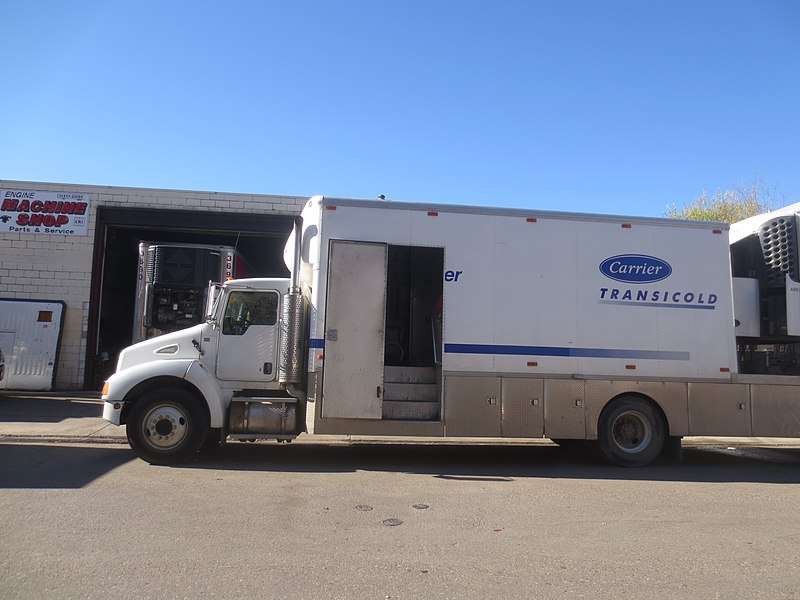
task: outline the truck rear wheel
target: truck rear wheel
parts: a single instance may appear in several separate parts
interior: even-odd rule
[[[645,466],[657,458],[663,448],[665,437],[665,423],[658,409],[645,399],[631,396],[624,396],[611,401],[601,413],[598,430],[598,444],[602,453],[609,461],[620,466],[633,467]]]
[[[209,429],[208,417],[195,398],[183,389],[170,387],[150,391],[134,403],[126,427],[127,438],[131,447],[140,458],[152,464],[175,464],[187,461],[195,455],[206,439]]]

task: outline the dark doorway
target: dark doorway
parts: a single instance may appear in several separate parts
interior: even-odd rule
[[[236,277],[285,277],[289,274],[283,261],[283,249],[295,217],[291,215],[261,215],[99,207],[95,243],[84,384],[85,389],[98,389],[115,368],[119,352],[131,343],[137,283],[138,247],[140,241],[225,245],[236,247],[239,259]]]
[[[444,253],[442,248],[390,245],[388,251],[385,335],[386,343],[385,364],[392,366],[433,366],[439,353],[436,349],[442,338],[437,333],[437,319],[441,319],[443,286],[442,279]]]

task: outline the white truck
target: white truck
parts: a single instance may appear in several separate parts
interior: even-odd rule
[[[116,373],[106,382],[104,417],[113,424],[126,425],[129,442],[139,457],[156,464],[189,460],[202,446],[231,440],[292,439],[302,434],[524,439],[593,440],[607,459],[622,466],[644,466],[686,435],[800,437],[800,378],[783,349],[800,338],[784,329],[769,338],[765,317],[760,314],[764,257],[762,243],[753,257],[752,232],[737,234],[732,278],[728,225],[689,221],[318,197],[309,199],[286,246],[285,257],[292,279],[235,279],[222,285],[205,323],[133,345],[120,354]],[[789,367],[778,374],[764,366],[742,374],[739,364],[766,365],[780,355]],[[734,316],[734,288],[745,312]]]

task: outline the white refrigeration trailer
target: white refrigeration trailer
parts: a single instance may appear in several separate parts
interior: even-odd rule
[[[236,251],[231,246],[141,241],[139,245],[136,297],[136,303],[134,312],[133,339],[134,343],[201,323],[204,319],[208,297],[209,282],[220,283],[233,277]]]
[[[649,464],[667,444],[687,435],[800,437],[799,377],[769,372],[740,373],[737,357],[758,352],[762,342],[778,345],[787,341],[749,337],[737,342],[737,325],[753,336],[753,323],[735,321],[728,226],[724,224],[645,218],[315,197],[308,201],[285,248],[292,279],[248,279],[225,282],[205,323],[132,346],[121,353],[116,372],[104,386],[105,419],[126,427],[131,446],[140,457],[155,464],[186,461],[205,444],[234,439],[292,439],[301,434],[326,434],[452,438],[537,438],[594,440],[608,460],[627,467]],[[752,280],[742,286],[743,306],[754,299]]]

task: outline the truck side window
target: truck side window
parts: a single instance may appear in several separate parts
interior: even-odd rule
[[[264,325],[271,326],[277,324],[278,302],[278,293],[272,292],[234,291],[229,295],[222,325],[222,334],[227,335],[243,335],[251,325]]]

